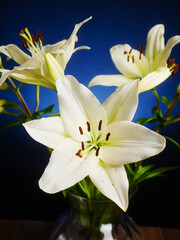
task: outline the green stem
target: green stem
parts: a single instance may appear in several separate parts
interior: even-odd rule
[[[167,109],[164,115],[164,118],[168,117],[169,115],[172,111],[178,102],[179,100],[179,98],[177,94],[176,93],[172,100]],[[155,131],[158,133],[161,131],[164,126],[164,125],[160,123],[156,129]],[[169,121],[167,124],[173,123],[178,121],[180,120],[175,121],[176,119],[172,121]]]
[[[32,115],[24,99],[19,90],[14,83],[10,77],[8,77],[8,79],[10,82],[13,88],[12,90],[15,95],[16,95],[24,109],[25,109],[29,116],[32,117]]]
[[[157,103],[157,109],[160,110],[160,99],[158,94],[156,88],[152,89],[152,90],[155,96]]]
[[[34,112],[37,112],[39,105],[39,92],[40,88],[38,84],[36,87],[36,106]]]

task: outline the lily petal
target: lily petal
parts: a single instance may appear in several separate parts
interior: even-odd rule
[[[167,79],[171,74],[171,72],[169,68],[165,67],[162,67],[160,68],[155,71],[150,73],[146,76],[140,81],[140,87],[139,91],[140,93],[148,90],[152,89]]]
[[[93,155],[93,157],[89,156],[88,156],[87,160],[86,157],[82,158],[76,156],[76,153],[80,147],[80,143],[72,140],[71,138],[67,139],[56,148],[53,152],[50,159],[49,163],[46,168],[40,180],[39,181],[39,185],[42,190],[48,193],[55,193],[70,187],[80,181],[89,174],[90,171],[97,165],[98,159],[98,158]]]
[[[105,127],[107,121],[106,114],[103,108],[100,103],[90,90],[86,87],[78,82],[74,77],[70,76],[66,76],[57,80],[56,83],[58,93],[59,101],[59,106],[64,126],[67,132],[76,139],[80,140],[89,140],[89,133],[87,130],[87,120],[91,126],[91,131],[97,132],[100,119]],[[81,135],[79,131],[79,127],[81,127],[85,134]]]
[[[53,149],[55,148],[63,141],[67,138],[67,135],[64,129],[61,118],[59,117],[49,117],[47,118],[42,118],[37,120],[33,120],[25,123],[22,125],[24,126],[26,130],[33,139],[39,142],[44,145]]]
[[[124,86],[123,88],[118,89],[112,94],[108,97],[102,105],[105,110],[107,114],[108,122],[108,124],[112,122],[125,120],[130,121],[132,120],[137,109],[138,103],[139,83],[138,79],[137,81],[132,81]]]
[[[126,211],[128,206],[128,189],[129,185],[126,172],[123,165],[121,166],[114,166],[107,164],[106,164],[101,161],[100,160],[96,168],[91,171],[89,175],[92,181],[97,188],[107,197],[116,203],[122,210]]]
[[[53,82],[52,78],[47,78],[49,77],[43,78],[44,77],[40,75],[40,69],[31,69],[31,71],[28,71],[28,69],[18,69],[18,67],[17,67],[12,71],[11,76],[17,80],[26,83],[33,84],[43,86],[47,88],[49,88],[55,91],[56,91],[55,83]]]
[[[6,46],[5,45],[5,49],[8,53],[8,57],[13,59],[13,60],[19,64],[22,64],[29,59],[30,59],[30,56],[25,53],[19,48],[15,45],[14,44],[10,44]]]
[[[154,61],[156,57],[159,53],[161,51],[164,49],[164,25],[162,24],[158,24],[153,27],[152,27],[148,33],[147,38],[146,48],[145,51],[145,55],[150,62]]]
[[[4,83],[2,82],[6,82],[5,81],[11,73],[13,71],[5,69],[0,69],[0,71],[2,74],[0,80],[0,86]]]
[[[123,45],[121,44],[114,46],[110,49],[110,53],[113,61],[117,69],[124,75],[128,78],[137,79],[139,76],[140,78],[143,77],[148,72],[148,68],[149,66],[146,58],[142,53],[141,55],[141,59],[139,59],[140,54],[139,51],[132,49],[130,45],[126,44]],[[125,52],[129,53],[131,50],[131,56],[134,56],[133,60],[132,57],[128,57],[125,53],[124,55]]]
[[[120,75],[99,75],[93,78],[90,82],[88,86],[89,87],[95,86],[96,85],[111,86],[115,86],[122,87],[129,82],[130,82],[133,80],[131,79],[119,74]]]
[[[171,37],[168,41],[165,48],[158,54],[153,64],[154,68],[156,68],[160,67],[163,63],[165,60],[166,62],[169,57],[171,53],[173,47],[179,43],[180,43],[180,36],[173,36],[175,37]]]
[[[115,122],[107,126],[107,128],[103,134],[104,136],[108,133],[110,133],[110,138],[106,145],[102,146],[100,149],[100,154],[99,156],[104,162],[115,165],[122,164],[126,164],[146,159],[159,153],[164,149],[165,145],[165,138],[153,131],[152,131],[145,127],[141,125],[126,121],[119,122]]]

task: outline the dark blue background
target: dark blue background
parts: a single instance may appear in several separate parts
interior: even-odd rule
[[[165,25],[165,38],[166,42],[172,36],[180,34],[180,21],[178,1],[122,1],[103,1],[99,0],[85,1],[66,1],[46,0],[42,1],[4,1],[1,5],[1,22],[0,45],[13,43],[21,47],[21,38],[17,33],[26,26],[34,35],[38,28],[44,37],[44,44],[52,44],[70,36],[75,24],[91,16],[94,18],[84,25],[78,33],[79,41],[76,46],[87,45],[91,47],[90,51],[84,50],[75,52],[67,66],[66,73],[74,75],[79,81],[87,86],[90,80],[95,76],[101,74],[114,74],[118,73],[110,57],[109,50],[113,45],[127,43],[136,48],[137,42],[145,45],[147,33],[152,26],[161,23]],[[1,199],[0,218],[55,219],[68,205],[60,193],[52,195],[47,194],[39,190],[37,183],[48,161],[48,152],[44,147],[29,137],[22,126],[6,129],[0,136],[0,148],[1,152],[0,163],[0,177]],[[176,220],[180,213],[179,200],[180,196],[179,192],[180,186],[179,171],[173,171],[164,178],[158,178],[149,180],[141,185],[133,203],[133,207],[130,206],[130,213],[140,225],[180,226],[180,222]],[[179,165],[179,150],[171,143],[167,141],[167,147],[164,152],[154,158],[146,161],[155,163],[159,166],[170,166]],[[151,109],[156,103],[153,95],[150,91],[141,94],[139,106],[134,121],[141,117],[151,117]],[[157,88],[161,96],[165,95],[171,99],[173,96],[180,79],[180,70],[175,77],[171,77]],[[54,112],[58,111],[57,97],[55,92],[42,88],[40,88],[40,108],[44,108],[51,104],[56,103]],[[21,91],[32,111],[35,106],[35,90],[33,86],[24,86]],[[102,103],[116,88],[93,86],[92,91]],[[171,137],[180,142],[179,123],[165,128],[162,133]],[[176,62],[180,64],[180,45],[176,45],[170,57],[176,57]],[[15,118],[8,116],[0,115],[0,127]],[[15,100],[12,95],[1,91],[0,99]],[[179,102],[173,113],[180,114],[180,107]],[[6,66],[10,68],[14,65],[10,61]],[[147,126],[155,130],[154,124]]]

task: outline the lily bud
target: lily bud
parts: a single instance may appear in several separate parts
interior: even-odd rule
[[[56,83],[56,80],[60,77],[64,76],[64,71],[63,69],[58,62],[52,55],[53,54],[47,53],[45,55],[45,59],[47,67],[51,76]]]

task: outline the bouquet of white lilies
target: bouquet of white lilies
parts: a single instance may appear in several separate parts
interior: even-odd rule
[[[0,113],[16,116],[18,120],[8,123],[2,130],[13,125],[22,124],[32,138],[46,146],[51,153],[48,165],[39,181],[39,188],[48,193],[55,193],[63,191],[64,195],[69,192],[91,199],[110,199],[118,205],[122,210],[126,211],[128,207],[128,197],[140,182],[153,177],[160,176],[165,172],[177,167],[167,167],[157,168],[153,165],[144,164],[144,160],[161,152],[165,148],[166,142],[165,138],[159,134],[162,128],[169,124],[180,122],[178,115],[170,114],[180,98],[180,86],[177,86],[177,90],[171,102],[164,96],[160,99],[155,87],[172,75],[176,74],[178,67],[174,59],[169,58],[172,48],[180,42],[180,35],[170,38],[165,47],[164,40],[164,26],[160,24],[151,28],[147,36],[146,48],[138,45],[138,50],[133,49],[129,44],[121,44],[111,47],[110,53],[115,66],[123,74],[115,75],[97,75],[90,81],[89,86],[99,85],[110,86],[117,86],[116,90],[101,104],[91,91],[72,76],[66,74],[65,68],[73,53],[81,49],[91,49],[86,46],[74,47],[77,40],[77,33],[81,26],[92,18],[88,19],[76,25],[69,39],[60,41],[52,45],[43,45],[43,38],[39,30],[34,38],[26,27],[18,33],[22,38],[23,51],[13,44],[0,47],[0,52],[16,62],[20,66],[14,66],[13,70],[4,69],[2,62],[1,65],[0,90],[13,92],[19,100],[19,104],[5,99],[0,99]],[[151,89],[157,99],[157,106],[152,109],[153,117],[139,119],[137,123],[132,122],[138,105],[138,98],[140,93]],[[52,113],[53,105],[39,111],[39,86],[45,87],[57,92],[60,113]],[[34,112],[30,111],[20,91],[23,84],[36,84],[36,105]],[[142,125],[144,124],[157,122],[157,129],[153,131]],[[161,101],[167,105],[167,111],[163,114],[160,107]],[[180,148],[179,143],[169,137],[165,137],[176,144]],[[43,113],[48,113],[49,117],[43,117]],[[28,50],[29,54],[24,52]]]

